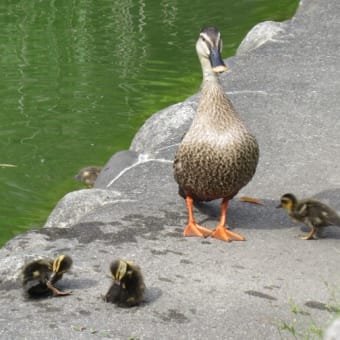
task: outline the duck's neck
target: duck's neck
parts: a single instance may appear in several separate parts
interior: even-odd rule
[[[221,96],[221,95],[225,96],[223,89],[218,78],[217,74],[213,72],[209,73],[203,73],[203,79],[201,87],[201,92],[205,93],[209,93],[212,96]]]
[[[203,85],[205,81],[206,82],[210,82],[210,81],[214,82],[218,82],[218,79],[216,74],[213,70],[211,66],[210,60],[207,58],[202,57],[200,60],[202,69],[203,77]]]
[[[213,71],[208,59],[201,60],[203,75],[203,79],[201,87],[201,94],[200,101],[197,113],[198,116],[205,116],[210,120],[228,124],[228,120],[232,119],[238,115],[235,112],[231,102],[225,93],[221,85],[217,74]]]

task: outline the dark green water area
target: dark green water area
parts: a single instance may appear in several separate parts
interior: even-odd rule
[[[41,227],[58,201],[69,192],[84,187],[72,178],[81,167],[89,165],[103,165],[117,151],[128,148],[134,135],[148,117],[157,111],[170,105],[183,100],[197,92],[201,81],[201,72],[194,45],[201,27],[214,24],[221,30],[224,44],[223,58],[233,55],[245,35],[256,23],[267,20],[283,21],[294,15],[298,5],[298,0],[244,0],[236,1],[226,0],[192,1],[168,0],[57,0],[3,0],[0,5],[0,99],[0,246],[17,234],[29,229]]]

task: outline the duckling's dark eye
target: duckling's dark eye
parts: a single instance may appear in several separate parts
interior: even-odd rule
[[[205,42],[206,42],[206,40],[202,35],[201,37],[202,41]]]

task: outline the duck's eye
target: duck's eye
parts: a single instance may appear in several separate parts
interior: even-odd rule
[[[201,37],[202,41],[205,42],[206,42],[206,40],[202,35]]]

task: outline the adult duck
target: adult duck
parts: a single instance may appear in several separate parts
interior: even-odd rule
[[[220,32],[214,27],[206,27],[201,31],[196,44],[196,50],[202,67],[203,79],[197,111],[190,128],[184,137],[176,153],[174,163],[174,176],[179,186],[179,192],[186,200],[189,218],[188,223],[184,231],[184,236],[197,236],[204,237],[211,236],[225,241],[238,240],[245,240],[243,236],[230,230],[226,226],[226,219],[228,203],[252,178],[257,166],[259,155],[259,149],[256,139],[246,128],[223,89],[218,78],[218,74],[227,70],[221,56],[222,44]],[[220,222],[214,231],[197,224],[193,215],[193,200],[206,201],[222,198]]]

